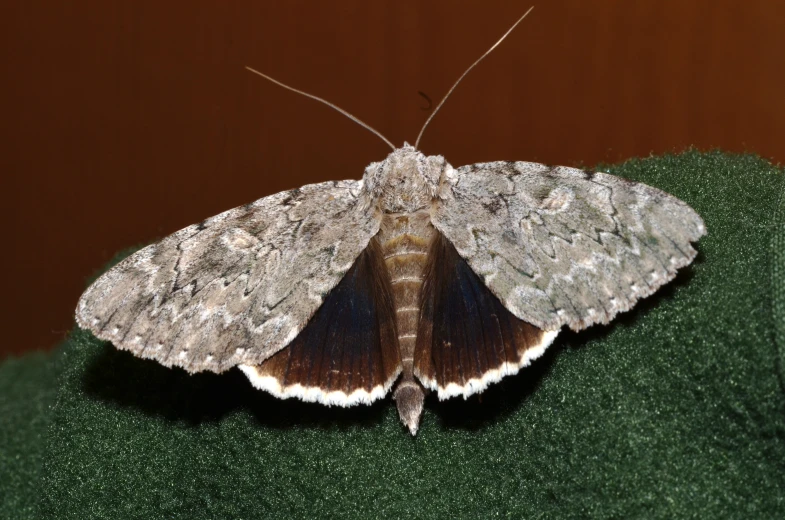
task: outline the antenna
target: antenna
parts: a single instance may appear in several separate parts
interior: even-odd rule
[[[380,138],[395,151],[396,147],[378,131],[351,114],[337,106],[323,99],[311,94],[296,89],[274,79],[248,66],[244,68],[286,89],[302,95],[320,102],[334,109],[347,117],[356,123],[370,131]]]
[[[453,85],[425,122],[415,142],[414,148],[419,149],[419,143],[426,128],[433,118],[456,87],[471,70],[500,44],[515,28],[531,11],[534,7],[532,6],[514,23],[502,37],[468,68],[466,70]]]

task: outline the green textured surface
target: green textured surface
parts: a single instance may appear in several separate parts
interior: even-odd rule
[[[784,518],[785,509],[785,394],[781,372],[783,299],[783,171],[754,156],[691,153],[633,161],[608,169],[613,173],[657,186],[687,201],[704,217],[710,234],[699,243],[699,258],[677,280],[612,324],[576,334],[566,332],[536,365],[471,399],[440,403],[429,397],[420,434],[413,440],[400,424],[389,399],[370,407],[344,410],[275,399],[252,389],[240,373],[190,375],[130,356],[78,329],[63,348],[57,403],[50,420],[40,511],[43,518],[489,518]]]
[[[774,319],[775,335],[775,341],[779,354],[779,366],[781,381],[785,389],[785,185],[780,192],[778,205],[773,225],[773,234],[771,242],[772,258],[771,267],[773,302],[772,307]]]
[[[35,518],[35,513],[41,490],[39,483],[40,471],[45,451],[46,428],[53,397],[55,393],[55,369],[57,356],[40,353],[35,353],[20,358],[4,360],[0,365],[0,519],[22,519]]]

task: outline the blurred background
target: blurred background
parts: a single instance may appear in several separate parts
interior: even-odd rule
[[[88,279],[120,249],[149,242],[222,211],[306,183],[360,177],[366,164],[383,159],[390,150],[380,139],[328,108],[276,86],[244,70],[246,64],[296,87],[332,101],[380,131],[397,145],[413,142],[429,111],[423,92],[435,105],[466,67],[491,46],[534,1],[535,9],[505,42],[467,77],[431,124],[420,146],[425,153],[444,155],[453,166],[489,160],[527,160],[578,167],[694,148],[756,153],[776,163],[785,159],[785,1],[655,0],[412,1],[369,2],[365,0],[261,2],[54,1],[5,1],[0,18],[2,212],[8,234],[1,258],[5,295],[0,357],[54,347],[73,325],[73,309]]]

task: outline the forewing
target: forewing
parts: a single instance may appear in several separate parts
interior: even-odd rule
[[[565,324],[576,331],[595,323],[607,323],[619,312],[630,309],[638,299],[647,296],[674,277],[677,269],[689,264],[697,254],[691,244],[705,234],[705,227],[699,215],[685,203],[661,190],[603,173],[524,162],[492,162],[447,170],[432,222],[454,245],[458,252],[513,315],[542,329],[554,330]]]
[[[154,359],[167,366],[180,366],[191,372],[206,370],[219,372],[241,363],[257,365],[291,342],[304,327],[328,293],[342,278],[379,229],[379,220],[365,198],[361,180],[316,184],[262,198],[253,203],[224,212],[199,224],[190,226],[134,254],[107,272],[85,291],[78,304],[75,317],[80,326],[91,330],[97,336],[141,357]]]

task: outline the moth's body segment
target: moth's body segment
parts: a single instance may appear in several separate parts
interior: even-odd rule
[[[79,325],[137,355],[194,372],[240,367],[255,386],[282,398],[292,397],[340,406],[370,403],[385,396],[392,387],[402,421],[416,433],[426,390],[436,391],[440,399],[473,394],[530,363],[548,347],[563,324],[577,331],[595,323],[605,323],[670,280],[697,255],[691,244],[706,233],[701,219],[687,204],[657,189],[601,173],[522,162],[481,163],[454,169],[440,156],[427,157],[407,144],[366,169],[363,180],[323,183],[273,195],[182,230],[134,254],[103,275],[82,295],[75,314]]]

